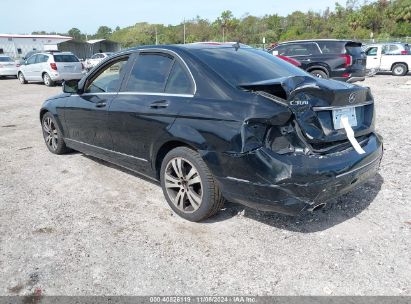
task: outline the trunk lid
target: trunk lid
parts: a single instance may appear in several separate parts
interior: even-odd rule
[[[368,88],[332,80],[327,80],[306,76],[296,76],[294,77],[282,78],[240,85],[240,87],[246,90],[255,92],[274,101],[287,106],[293,113],[298,126],[306,141],[315,147],[321,148],[329,143],[339,142],[347,139],[347,135],[344,129],[337,126],[335,120],[339,110],[347,111],[355,116],[356,124],[352,126],[357,138],[372,132],[374,128],[374,109],[372,96]]]

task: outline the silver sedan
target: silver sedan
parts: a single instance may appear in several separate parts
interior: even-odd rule
[[[14,62],[12,58],[8,56],[0,55],[0,77],[7,76],[13,76],[17,77],[18,64]]]

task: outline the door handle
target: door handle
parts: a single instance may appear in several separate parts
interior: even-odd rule
[[[101,108],[106,106],[106,102],[99,102],[98,104],[97,102],[95,106],[98,108]]]
[[[161,108],[167,108],[169,104],[170,103],[166,100],[158,100],[160,101],[156,101],[150,104],[150,108],[156,109]]]

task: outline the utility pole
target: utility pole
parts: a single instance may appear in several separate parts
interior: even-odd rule
[[[183,34],[184,38],[183,39],[185,45],[186,42],[186,29],[185,20],[184,18],[183,25]]]
[[[158,45],[158,38],[157,25],[155,28],[155,44]]]
[[[223,37],[223,44],[225,41],[225,29],[224,25],[222,29],[223,31],[222,30]]]

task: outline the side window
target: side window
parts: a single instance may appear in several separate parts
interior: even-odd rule
[[[37,55],[36,62],[34,63],[42,63],[47,62],[48,58],[48,56],[46,55]]]
[[[125,91],[138,92],[164,92],[166,81],[170,72],[171,66],[174,59],[165,54],[140,53],[132,69]]]
[[[376,56],[377,54],[377,52],[378,48],[376,47],[372,47],[366,51],[366,55],[369,56]]]
[[[192,82],[190,77],[178,61],[175,61],[172,70],[168,79],[165,91],[166,93],[183,94],[192,94],[193,92],[193,87]]]
[[[35,63],[37,59],[35,59],[39,56],[36,55],[31,56],[27,61],[27,64],[34,64]]]
[[[287,45],[281,45],[283,46],[279,46],[274,49],[274,51],[277,51],[279,56],[280,55],[286,56],[288,52]]]
[[[392,53],[393,53],[399,49],[400,48],[396,45],[390,45],[389,52]]]
[[[128,57],[122,58],[109,64],[108,66],[104,66],[92,80],[88,83],[84,93],[97,93],[116,92],[120,89],[121,80],[125,72],[125,66],[128,60]]]

